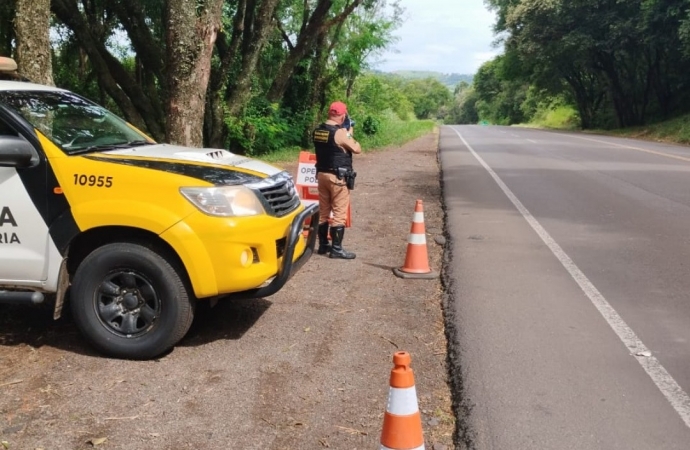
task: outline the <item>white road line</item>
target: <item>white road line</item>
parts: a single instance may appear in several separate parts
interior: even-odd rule
[[[687,394],[654,356],[597,289],[564,251],[532,215],[499,177],[473,149],[456,128],[452,128],[472,154],[487,171],[502,190],[564,267],[597,309],[630,352],[636,359],[679,415],[689,429],[690,427],[690,398]]]
[[[531,139],[528,139],[526,140],[534,144],[538,144],[537,143],[536,141]]]

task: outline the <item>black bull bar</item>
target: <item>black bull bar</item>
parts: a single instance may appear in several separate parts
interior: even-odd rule
[[[277,275],[269,284],[263,287],[235,293],[220,296],[218,300],[235,299],[261,298],[276,294],[287,282],[311,257],[314,251],[317,234],[316,228],[318,227],[319,219],[319,209],[318,204],[312,204],[305,207],[303,211],[294,218],[291,224],[287,239],[285,250],[282,259],[282,263]],[[306,222],[309,220],[306,248],[304,252],[297,260],[293,262],[293,258],[297,242],[301,238]]]

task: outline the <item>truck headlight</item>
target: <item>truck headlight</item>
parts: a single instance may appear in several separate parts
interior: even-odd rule
[[[243,186],[224,186],[222,187],[184,187],[180,188],[181,194],[195,206],[204,213],[212,216],[225,217],[241,217],[258,215],[266,213],[257,195],[251,190]]]

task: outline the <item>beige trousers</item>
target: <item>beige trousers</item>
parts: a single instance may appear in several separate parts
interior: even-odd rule
[[[327,222],[332,212],[333,216],[331,226],[346,226],[347,214],[349,203],[349,191],[344,180],[339,180],[335,174],[319,172],[317,180],[318,184],[320,219],[320,223]]]

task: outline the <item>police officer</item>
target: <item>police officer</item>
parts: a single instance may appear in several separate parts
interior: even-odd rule
[[[313,132],[313,138],[316,156],[316,165],[319,197],[320,219],[318,230],[319,243],[318,254],[325,254],[330,252],[329,258],[354,259],[356,255],[343,249],[342,245],[349,202],[348,177],[353,177],[352,155],[361,153],[361,145],[353,139],[351,126],[343,125],[347,116],[347,109],[344,103],[337,101],[330,105],[328,113],[328,119]],[[329,216],[333,214],[330,230],[332,245],[328,245],[329,225]]]

